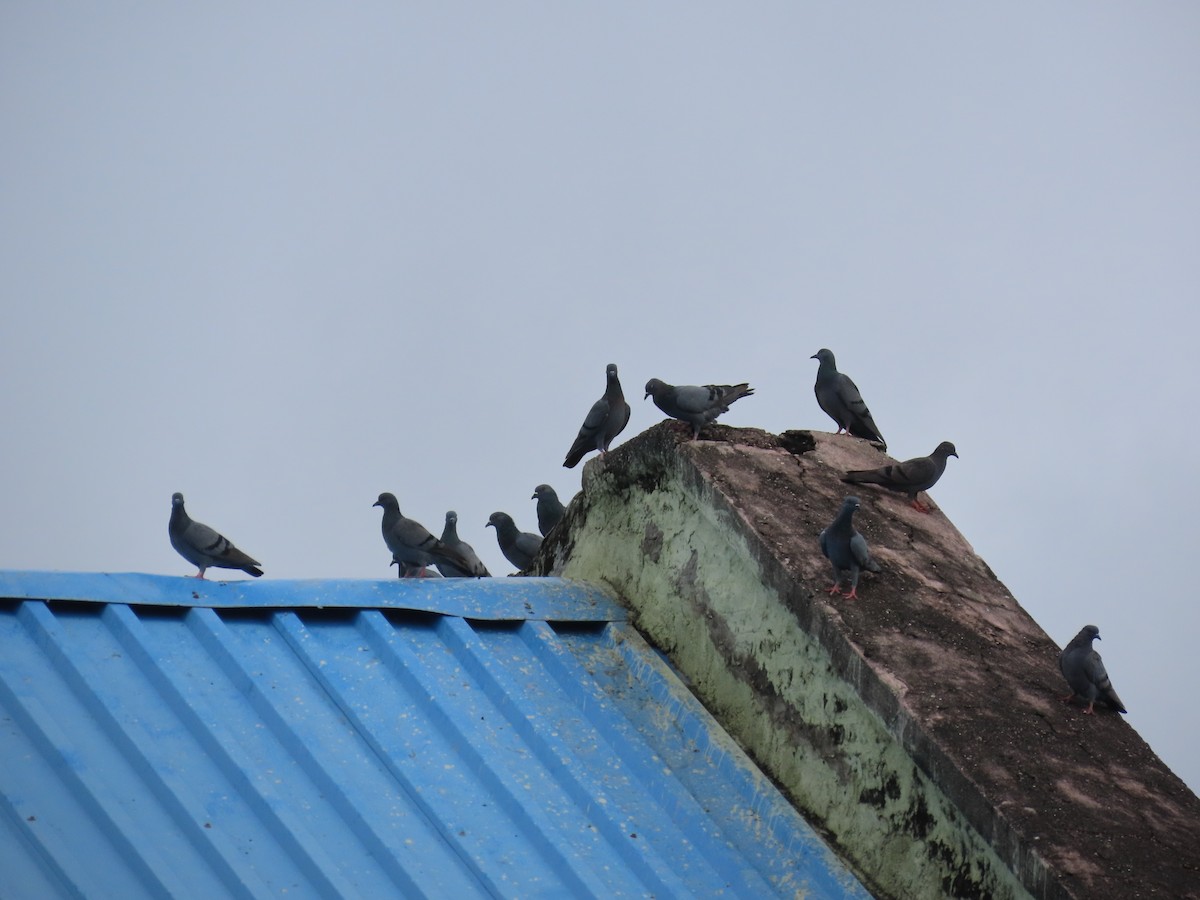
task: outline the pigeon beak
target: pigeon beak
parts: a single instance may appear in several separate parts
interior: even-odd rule
[[[530,499],[537,499],[537,495],[535,492],[531,497]]]
[[[377,501],[371,505],[374,507],[382,506],[380,505],[382,504],[378,501]]]
[[[650,397],[651,396],[650,392],[646,392],[643,399],[646,399]]]

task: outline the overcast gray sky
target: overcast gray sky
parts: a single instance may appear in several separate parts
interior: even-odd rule
[[[0,8],[0,352],[2,568],[193,573],[166,541],[171,493],[263,563],[269,578],[390,577],[374,497],[390,489],[406,513],[439,532],[447,508],[495,574],[510,573],[485,522],[499,508],[536,531],[532,487],[547,481],[567,500],[580,483],[560,462],[615,361],[634,411],[623,441],[662,418],[640,391],[649,376],[677,383],[750,381],[758,390],[721,421],[771,430],[832,427],[813,398],[814,351],[828,346],[862,390],[894,455],[908,459],[951,439],[960,450],[933,498],[1060,646],[1090,621],[1132,724],[1194,789],[1200,786],[1193,649],[1200,613],[1187,562],[1197,550],[1196,306],[1200,264],[1200,6],[1136,4],[285,4],[3,4]]]

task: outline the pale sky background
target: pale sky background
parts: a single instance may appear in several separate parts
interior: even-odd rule
[[[3,424],[0,568],[193,574],[166,540],[171,492],[184,491],[190,512],[263,562],[268,578],[392,578],[373,500],[393,490],[405,512],[439,534],[447,508],[495,574],[511,573],[485,521],[498,508],[536,532],[532,488],[547,481],[569,500],[580,480],[560,462],[615,361],[634,411],[623,441],[662,419],[641,393],[644,382],[750,382],[758,390],[721,420],[742,427],[832,429],[813,397],[814,351],[827,346],[860,387],[897,459],[926,454],[944,438],[960,449],[932,496],[1015,595],[1060,646],[1090,622],[1131,723],[1193,788],[1200,788],[1194,646],[1200,607],[1187,563],[1197,551],[1197,288],[1200,283],[1200,5],[1180,3],[639,4],[4,4],[0,5],[0,420]]]

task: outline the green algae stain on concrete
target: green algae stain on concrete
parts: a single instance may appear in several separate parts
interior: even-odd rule
[[[748,539],[745,523],[671,446],[669,452],[642,453],[619,468],[593,464],[585,472],[585,491],[559,575],[607,586],[631,608],[636,626],[666,652],[721,723],[791,796],[813,824],[824,830],[878,895],[900,897],[1027,897],[1017,878],[918,767],[883,721],[866,705],[853,684],[838,675],[828,650],[809,633],[765,571]]]

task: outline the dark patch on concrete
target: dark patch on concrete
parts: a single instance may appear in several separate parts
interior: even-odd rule
[[[654,522],[647,522],[643,539],[641,543],[641,552],[654,563],[659,563],[662,550],[664,534]]]
[[[918,839],[925,839],[936,823],[936,819],[930,813],[923,793],[917,793],[913,798],[909,808],[904,817],[904,827]]]
[[[953,849],[941,842],[935,841],[928,844],[927,851],[929,858],[938,862],[950,871],[942,880],[943,896],[957,900],[983,900],[992,896],[971,874],[967,862],[956,862],[958,856]]]
[[[898,800],[901,795],[900,785],[894,773],[891,773],[880,787],[867,789],[860,792],[859,802],[870,805],[878,809],[882,809],[892,801]]]
[[[796,456],[816,450],[816,441],[811,431],[795,430],[788,430],[779,435],[779,445],[788,452]]]

